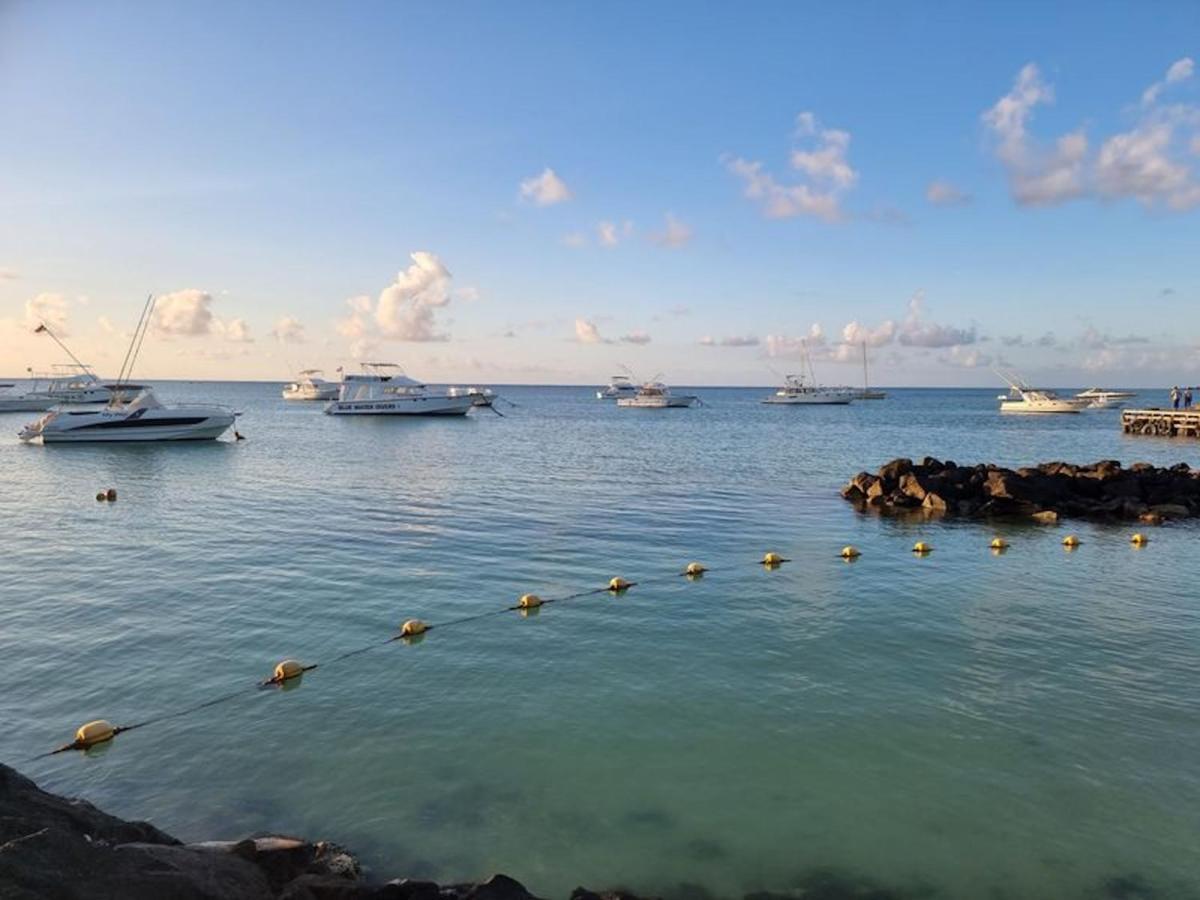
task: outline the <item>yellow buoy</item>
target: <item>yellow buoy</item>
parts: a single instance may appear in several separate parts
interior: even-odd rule
[[[412,619],[404,622],[401,627],[400,634],[403,637],[410,637],[420,635],[426,632],[429,626],[419,619]]]
[[[861,556],[861,551],[851,545],[846,545],[840,552],[840,556],[844,559],[854,559]]]
[[[764,554],[762,561],[762,564],[769,567],[777,566],[786,561],[781,555],[773,551],[771,551]]]
[[[285,659],[276,665],[272,681],[279,683],[283,682],[301,675],[304,671],[304,667],[297,661],[293,659]]]
[[[624,591],[633,586],[633,583],[630,582],[623,578],[618,576],[611,579],[608,585],[608,590],[614,592],[619,592]]]
[[[112,724],[105,720],[94,720],[83,725],[76,731],[75,747],[85,749],[110,740],[115,736],[116,730]]]
[[[686,568],[684,574],[691,577],[702,575],[707,570],[705,566],[698,562],[690,562]]]
[[[990,543],[991,550],[1004,550],[1009,546],[1007,541],[1003,538],[998,536],[992,539]]]
[[[1081,541],[1076,535],[1071,534],[1063,538],[1062,543],[1066,547],[1075,547],[1080,545]]]
[[[525,594],[520,597],[517,604],[519,609],[533,609],[541,606],[544,602],[541,598],[534,594]]]
[[[1136,533],[1130,538],[1130,542],[1134,545],[1143,545],[1149,543],[1149,537],[1141,533]]]
[[[117,500],[117,492],[115,488],[109,488],[105,493],[105,498],[107,501],[114,502]]]
[[[918,541],[912,548],[913,553],[921,555],[927,554],[933,551],[932,546],[923,541]]]

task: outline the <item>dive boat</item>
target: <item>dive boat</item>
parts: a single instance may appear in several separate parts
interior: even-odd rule
[[[607,386],[596,391],[596,399],[618,399],[628,397],[634,397],[638,392],[638,387],[633,383],[631,375],[614,375]]]
[[[404,375],[399,366],[388,363],[362,363],[363,372],[344,375],[338,398],[325,407],[325,413],[332,415],[372,415],[463,416],[475,406],[478,395],[463,391],[432,391],[425,385]]]
[[[1060,397],[1052,391],[1032,388],[1014,375],[997,372],[1009,385],[1009,392],[998,396],[1001,413],[1045,414],[1054,413],[1064,414],[1078,413],[1088,406],[1089,401],[1077,398],[1066,398]]]
[[[299,372],[296,381],[289,384],[283,389],[282,394],[283,399],[291,401],[328,401],[338,398],[340,388],[338,384],[325,381],[321,376],[323,372],[319,369],[306,369]]]
[[[0,412],[43,412],[61,404],[93,404],[106,403],[112,398],[111,385],[105,385],[83,365],[73,366],[55,366],[54,374],[33,378],[25,389],[18,392],[16,384],[6,385],[7,390],[0,391]]]
[[[1110,390],[1093,387],[1075,394],[1075,398],[1087,401],[1088,408],[1098,409],[1119,407],[1129,400],[1137,396],[1137,392],[1132,391]]]
[[[179,405],[162,405],[149,388],[130,385],[113,391],[113,397],[106,406],[59,406],[23,429],[18,436],[24,442],[40,441],[44,443],[178,441],[212,440],[219,437],[234,424],[236,413],[224,407],[191,404]]]
[[[653,381],[642,384],[636,391],[633,396],[622,396],[617,399],[617,407],[658,409],[667,408],[683,408],[690,407],[698,401],[698,397],[691,395],[672,394],[669,387],[661,382]]]
[[[850,403],[854,396],[850,391],[844,389],[821,387],[805,383],[803,376],[793,375],[785,375],[785,384],[770,395],[760,401],[765,404],[794,405],[845,405]]]

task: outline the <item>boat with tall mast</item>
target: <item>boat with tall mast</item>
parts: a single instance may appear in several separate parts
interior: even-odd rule
[[[237,413],[223,406],[192,404],[162,404],[149,387],[133,384],[129,380],[153,316],[154,298],[152,294],[147,300],[125,356],[117,382],[105,386],[111,395],[107,403],[84,406],[65,405],[56,407],[20,431],[19,437],[23,442],[60,443],[105,442],[151,442],[212,440],[219,437],[234,424]]]
[[[855,395],[855,399],[872,400],[877,400],[886,399],[887,395],[885,391],[871,389],[869,385],[869,377],[867,353],[867,343],[863,340],[862,345],[863,375],[863,389]]]
[[[760,402],[773,405],[845,405],[851,402],[855,395],[850,389],[821,386],[817,383],[806,341],[801,343],[801,374],[788,374],[784,376],[784,384],[773,393],[764,398]],[[803,372],[807,368],[807,377]]]

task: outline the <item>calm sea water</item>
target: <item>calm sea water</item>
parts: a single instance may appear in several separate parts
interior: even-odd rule
[[[616,409],[578,388],[505,388],[516,407],[455,422],[326,418],[318,405],[284,405],[274,384],[167,384],[164,398],[207,399],[243,408],[245,442],[174,446],[19,446],[14,433],[30,415],[0,416],[0,755],[52,790],[83,796],[120,815],[145,818],[188,840],[274,829],[336,839],[360,851],[379,874],[469,879],[502,869],[549,897],[581,884],[673,893],[689,881],[722,896],[797,886],[813,868],[833,868],[898,891],[925,889],[956,898],[1133,896],[1196,897],[1200,883],[1200,529],[1185,525],[1154,529],[1149,547],[1132,550],[1127,528],[1072,523],[1084,546],[1064,553],[1061,528],[901,522],[857,514],[836,493],[848,476],[902,454],[1018,464],[1055,459],[1198,463],[1198,444],[1121,436],[1115,412],[1044,418],[1000,417],[993,391],[894,391],[890,399],[838,408],[761,407],[762,390],[701,390],[703,408],[654,412]],[[128,733],[100,751],[28,761],[94,717],[135,723],[256,682],[285,656],[318,663],[392,634],[407,617],[439,622],[505,606],[526,590],[551,597],[604,584],[614,575],[648,582],[621,596],[598,595],[431,632],[420,644],[393,643],[308,673],[296,689],[253,691],[225,704]],[[693,559],[714,567],[701,581],[666,577]],[[753,564],[768,549],[794,559],[774,572]],[[986,548],[996,530],[1013,544],[1001,557]],[[864,550],[856,564],[836,558],[846,542]],[[95,503],[96,489],[117,486],[117,504]],[[916,538],[937,548],[923,559],[908,552]]]

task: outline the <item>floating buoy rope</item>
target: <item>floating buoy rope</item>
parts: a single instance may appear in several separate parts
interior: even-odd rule
[[[517,611],[525,615],[537,612],[541,607],[608,593],[621,594],[638,585],[648,585],[672,581],[683,575],[693,582],[712,569],[698,562],[691,562],[681,571],[633,582],[619,576],[611,578],[607,585],[560,596],[543,598],[533,593],[522,594],[514,604],[436,623],[429,623],[413,618],[404,621],[394,636],[345,651],[321,664],[325,668],[337,663],[398,641],[415,643],[435,628],[441,630]],[[72,742],[34,757],[30,761],[73,750],[86,750],[108,743],[120,734],[164,721],[185,717],[264,688],[294,685],[303,674],[318,668],[318,664],[304,664],[289,657],[276,665],[270,678],[191,705],[128,725],[115,726],[105,719],[94,720],[79,727]],[[775,551],[768,551],[756,564],[772,569],[791,561]],[[857,559],[862,553],[855,547],[847,544],[838,555],[847,560]],[[932,552],[933,546],[919,540],[912,548],[913,554],[924,555]],[[1074,549],[1081,543],[1076,535],[1068,535],[1061,540],[1065,548]],[[1129,539],[1134,546],[1146,545],[1150,538],[1138,532]],[[1002,537],[994,537],[989,546],[994,550],[1003,550],[1009,545]],[[97,494],[97,500],[111,500],[106,491]]]

